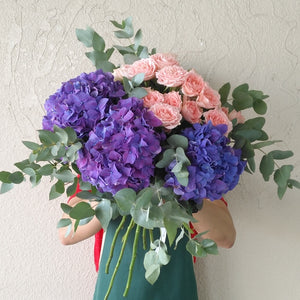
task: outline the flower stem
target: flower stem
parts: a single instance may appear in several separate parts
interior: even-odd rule
[[[125,290],[124,289],[123,297],[126,297],[128,293],[131,283],[133,271],[133,269],[135,262],[137,254],[137,252],[138,240],[141,227],[138,225],[137,225],[135,233],[134,241],[133,245],[131,262],[130,263],[128,277]]]
[[[109,272],[109,267],[112,259],[115,246],[118,235],[122,228],[125,222],[126,218],[126,216],[123,216],[121,221],[114,235],[112,242],[108,259],[106,264],[105,273],[108,274]]]
[[[115,277],[121,262],[124,252],[125,248],[128,238],[130,232],[133,226],[134,222],[132,218],[131,221],[128,227],[127,226],[126,234],[125,232],[123,243],[118,260],[114,269],[114,271],[111,278],[108,289],[104,298],[104,300],[107,300],[112,288]]]
[[[149,231],[150,241],[152,244],[154,240],[153,237],[153,232],[150,228]]]
[[[145,251],[147,247],[146,238],[146,229],[147,228],[143,227],[142,238],[143,236],[143,248]]]

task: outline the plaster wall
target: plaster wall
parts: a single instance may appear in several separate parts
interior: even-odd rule
[[[0,92],[1,114],[0,141],[0,170],[12,170],[13,163],[24,159],[28,153],[20,140],[37,140],[36,129],[41,128],[41,121],[44,114],[43,105],[46,98],[57,90],[61,83],[83,72],[95,70],[83,53],[87,50],[76,40],[75,28],[92,27],[102,35],[110,46],[115,42],[109,20],[122,20],[129,16],[133,17],[135,28],[142,28],[144,35],[144,44],[154,47],[160,52],[174,52],[185,68],[195,68],[216,89],[229,80],[233,86],[246,82],[254,89],[261,89],[270,96],[266,127],[272,139],[285,139],[276,147],[283,150],[292,149],[295,155],[289,162],[295,165],[294,178],[300,181],[300,136],[299,132],[300,110],[299,96],[300,92],[300,0],[294,0],[229,0],[225,1],[209,0],[180,1],[176,0],[127,0],[119,1],[91,0],[53,1],[39,0],[1,0],[0,37]],[[263,183],[260,173],[254,175],[244,174],[238,187],[226,197],[236,226],[237,238],[235,246],[229,250],[220,250],[220,255],[198,260],[195,267],[201,300],[247,300],[260,299],[267,300],[300,300],[300,245],[299,190],[289,190],[282,201],[277,199],[275,183]],[[62,213],[58,204],[66,199],[48,201],[49,182],[45,181],[33,190],[28,183],[18,187],[6,194],[0,196],[0,299],[20,299],[71,300],[92,299],[96,277],[93,262],[93,238],[68,248],[59,244],[55,227]]]

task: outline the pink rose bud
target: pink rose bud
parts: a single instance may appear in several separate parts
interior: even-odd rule
[[[189,71],[191,72],[188,72],[187,76],[182,86],[182,91],[184,95],[191,97],[200,95],[203,90],[205,86],[205,83],[202,77],[193,70]]]
[[[242,114],[241,111],[232,110],[229,114],[228,116],[230,120],[237,119],[237,123],[243,123],[245,122],[245,118]]]
[[[193,124],[195,123],[199,123],[202,115],[202,111],[199,107],[195,101],[190,101],[186,100],[188,101],[184,101],[182,108],[181,113],[186,121]]]
[[[180,120],[181,122],[182,117],[179,110],[175,107],[168,104],[162,103],[155,103],[150,109],[158,119],[162,122],[162,126],[166,128],[167,129],[172,129],[180,125]]]
[[[154,104],[159,103],[165,102],[164,101],[164,95],[157,91],[150,88],[146,88],[146,90],[148,93],[143,99],[143,103],[144,107],[149,108],[153,106]]]
[[[117,80],[122,81],[124,76],[125,77],[129,78],[128,77],[128,69],[132,66],[128,65],[124,65],[117,69],[114,69],[113,73],[111,74],[114,76],[114,80],[117,81]]]
[[[211,121],[213,125],[226,124],[228,127],[226,134],[228,134],[232,129],[232,123],[227,116],[226,113],[219,108],[216,108],[203,113],[206,123],[209,121]]]
[[[182,67],[175,65],[171,66],[168,66],[163,68],[157,72],[156,71],[157,82],[162,85],[164,85],[168,87],[177,87],[182,85],[185,79],[187,72]]]
[[[206,84],[204,89],[201,93],[196,100],[200,107],[208,109],[212,108],[216,108],[221,106],[220,96],[218,92],[214,90]]]
[[[156,67],[155,63],[154,62],[151,58],[147,58],[145,59],[141,59],[136,61],[132,64],[128,70],[128,78],[131,79],[136,75],[140,73],[144,73],[144,80],[146,81],[151,79],[155,77]]]
[[[176,59],[175,55],[168,53],[156,53],[158,54],[151,55],[150,58],[153,59],[154,63],[156,64],[157,70],[159,70],[167,66],[178,65],[179,65],[178,61]]]
[[[178,93],[180,92],[173,91],[172,92],[166,93],[164,95],[164,103],[168,104],[177,108],[178,108],[180,111],[182,106],[182,102],[181,95]]]

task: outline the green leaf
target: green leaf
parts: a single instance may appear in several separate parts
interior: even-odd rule
[[[252,143],[253,149],[260,149],[260,148],[272,145],[275,143],[280,142],[282,142],[282,140],[273,140],[275,141],[270,141],[260,142],[253,144]]]
[[[24,181],[24,176],[22,172],[18,171],[16,172],[15,172],[9,175],[8,179],[9,179],[11,183],[19,184]]]
[[[129,81],[127,77],[123,77],[123,85],[125,92],[129,93],[130,92],[132,88]]]
[[[240,92],[244,92],[248,93],[249,87],[247,83],[243,84],[242,84],[237,87],[233,90],[232,96],[235,97],[236,97],[236,93]]]
[[[78,220],[87,218],[95,215],[95,211],[91,208],[90,204],[85,202],[79,202],[72,208],[69,214],[70,217],[74,219],[78,219]]]
[[[55,178],[64,182],[73,182],[75,176],[76,177],[76,175],[75,175],[69,170],[64,170],[60,171],[60,169],[58,172],[53,174]]]
[[[47,145],[45,146],[50,146],[57,143],[59,141],[59,137],[54,133],[52,131],[44,130],[38,130],[39,134],[39,138],[42,144]]]
[[[72,224],[72,223],[71,219],[67,218],[63,218],[61,219],[60,219],[57,225],[57,228],[60,228],[68,226],[71,224]]]
[[[1,185],[0,194],[3,194],[7,192],[13,188],[14,186],[14,184],[12,183],[7,183],[3,182]]]
[[[170,255],[168,255],[166,251],[161,247],[158,248],[158,253],[159,261],[161,265],[167,265],[169,263],[170,259]]]
[[[43,166],[39,169],[38,168],[38,173],[44,176],[48,176],[52,174],[54,169],[54,166],[51,164],[47,164]]]
[[[116,68],[114,64],[108,61],[104,60],[99,60],[98,62],[97,60],[95,65],[97,69],[101,69],[105,72],[111,72]]]
[[[95,50],[102,52],[105,50],[105,42],[104,40],[98,33],[94,32],[92,40],[92,45]]]
[[[60,205],[62,210],[63,210],[64,213],[69,214],[72,209],[72,206],[69,205],[65,203],[61,203],[61,205]]]
[[[217,254],[219,253],[218,250],[217,244],[212,240],[210,239],[205,239],[201,241],[202,246],[208,254],[218,255]]]
[[[175,158],[175,150],[173,149],[167,149],[163,154],[163,158],[159,161],[156,163],[156,167],[159,168],[164,168],[168,166]]]
[[[160,274],[160,265],[158,264],[153,264],[147,268],[145,275],[146,280],[151,284],[153,285],[156,281],[158,278]]]
[[[255,155],[255,153],[251,144],[247,139],[243,147],[242,148],[242,158],[246,158],[249,159],[250,157],[254,157]]]
[[[12,182],[9,178],[9,177],[12,173],[5,171],[1,171],[0,174],[0,181],[2,181],[4,183],[12,183]]]
[[[93,39],[94,31],[92,28],[88,27],[87,28],[86,30],[80,29],[76,29],[76,33],[77,39],[81,42],[87,47],[92,47],[93,43]]]
[[[175,165],[172,169],[171,172],[176,173],[180,172],[183,166],[183,164],[181,161],[176,164]]]
[[[78,178],[74,178],[74,179],[73,183],[69,186],[68,187],[66,191],[68,197],[69,197],[75,194],[76,192],[78,182]]]
[[[265,118],[263,117],[254,117],[256,118],[248,119],[244,124],[240,125],[243,127],[241,128],[245,128],[250,129],[248,128],[254,129],[261,130],[265,123]]]
[[[140,59],[139,57],[134,54],[128,53],[124,54],[123,55],[124,63],[127,64],[132,64],[136,61]]]
[[[164,220],[164,227],[166,228],[169,242],[170,247],[173,243],[177,234],[177,230],[178,228],[177,223],[174,222],[166,217]]]
[[[253,129],[241,129],[243,130],[238,130],[235,132],[233,134],[234,137],[238,137],[236,136],[242,137],[251,142],[252,142],[260,138],[262,134],[262,132],[261,130]]]
[[[58,181],[53,185],[52,186],[50,190],[49,197],[50,200],[52,200],[60,196],[64,193],[64,183],[62,181]]]
[[[289,179],[288,181],[288,185],[292,185],[290,186],[300,189],[300,182],[296,180],[292,179]]]
[[[120,210],[123,215],[126,215],[130,213],[130,210],[132,206],[135,201],[136,197],[136,193],[133,189],[127,188],[123,189],[122,189],[115,194],[114,197]]]
[[[89,200],[99,200],[99,197],[93,193],[89,191],[82,191],[78,193],[77,196],[78,197],[82,199]]]
[[[144,80],[144,78],[145,74],[143,73],[139,73],[132,78],[132,82],[134,86],[139,86]]]
[[[68,144],[70,144],[74,143],[77,139],[77,135],[74,129],[70,127],[67,127],[63,130],[67,133],[68,137]]]
[[[111,23],[116,27],[122,29],[125,27],[125,23],[123,20],[122,24],[120,24],[117,22],[113,20],[110,20]]]
[[[273,156],[268,155],[264,155],[261,160],[259,169],[265,181],[268,181],[271,174],[273,173],[274,169],[274,161],[272,157]]]
[[[286,159],[293,156],[293,152],[291,151],[286,151],[274,150],[269,153],[269,155],[270,155],[274,158],[272,159],[279,160]]]
[[[138,49],[137,53],[138,55],[141,59],[146,58],[150,57],[149,56],[148,52],[148,48],[143,46],[139,46]]]
[[[103,199],[97,206],[95,210],[95,213],[97,218],[100,222],[105,231],[106,230],[112,217],[113,210],[111,206],[111,202],[109,200],[105,199]]]
[[[185,136],[176,134],[172,134],[167,140],[168,144],[174,147],[175,148],[180,147],[184,149],[185,151],[188,147],[188,140]]]
[[[59,137],[59,141],[65,145],[69,144],[68,143],[68,136],[67,132],[63,129],[55,125],[54,124],[54,128],[53,128],[56,135]]]
[[[218,93],[219,92],[221,99],[221,101],[222,105],[226,103],[229,95],[230,89],[231,87],[229,82],[225,84],[219,89]]]
[[[286,186],[278,186],[277,189],[277,194],[280,200],[281,199],[282,199],[287,189],[288,185],[284,185]]]
[[[36,150],[40,148],[40,145],[36,143],[29,141],[22,141],[23,144],[28,148],[32,150]]]
[[[49,161],[53,159],[53,156],[52,156],[50,148],[46,148],[44,149],[37,154],[36,159],[35,157],[36,162],[43,161]]]
[[[186,245],[186,248],[188,252],[192,255],[196,257],[203,257],[207,256],[207,254],[205,250],[204,250],[202,246],[198,241],[191,239],[191,241],[190,239]]]
[[[94,217],[92,216],[84,219],[79,220],[79,226],[85,225],[89,223]]]
[[[185,153],[184,149],[180,147],[177,147],[176,150],[176,159],[181,162],[186,166],[190,165],[191,164],[188,158]]]
[[[259,114],[263,115],[264,114],[267,112],[267,104],[262,100],[255,100],[253,104],[253,108],[256,113]]]
[[[239,91],[237,92],[236,92],[234,97],[233,104],[234,107],[236,111],[244,110],[244,109],[252,107],[253,103],[253,99],[251,96],[244,92]]]
[[[140,98],[140,99],[146,96],[147,95],[147,91],[143,88],[141,87],[137,87],[135,88],[129,93],[130,97],[133,97]]]
[[[247,160],[249,168],[252,172],[255,172],[256,165],[254,157],[249,157]]]
[[[287,185],[288,179],[290,179],[290,174],[293,169],[293,166],[291,165],[284,165],[275,171],[274,176],[274,180],[277,184],[278,186],[283,188],[284,187]]]
[[[124,46],[114,45],[114,47],[118,50],[120,54],[124,55],[125,54],[134,54],[132,55],[136,56],[135,53],[135,52],[131,45],[129,46]]]

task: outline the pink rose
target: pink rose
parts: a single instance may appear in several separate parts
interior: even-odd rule
[[[189,72],[188,73],[186,79],[182,86],[182,90],[183,94],[190,97],[197,96],[202,92],[205,86],[205,83],[202,77],[193,70]]]
[[[201,93],[196,100],[200,107],[208,109],[213,108],[221,107],[220,96],[218,92],[214,90],[206,84],[203,91]]]
[[[131,79],[136,75],[140,73],[144,73],[144,80],[146,81],[151,79],[155,77],[156,67],[155,63],[154,62],[151,58],[147,58],[145,59],[141,59],[136,61],[131,65],[130,66],[127,73],[128,73],[128,78]]]
[[[241,111],[232,110],[229,114],[228,116],[230,120],[237,119],[237,123],[243,123],[245,122],[245,118],[241,113]]]
[[[175,65],[171,66],[168,66],[163,68],[157,72],[156,71],[157,82],[162,85],[164,85],[168,87],[177,87],[182,85],[185,79],[187,72],[182,67]]]
[[[187,121],[193,124],[195,123],[199,123],[202,115],[202,111],[199,107],[195,101],[184,101],[182,108],[181,113],[185,119]]]
[[[128,77],[128,71],[131,66],[132,65],[124,65],[117,69],[114,69],[113,73],[112,74],[114,77],[115,82],[117,80],[122,81],[124,76],[125,77],[129,78]]]
[[[164,103],[165,103],[178,108],[180,110],[182,106],[181,94],[180,96],[179,92],[173,91],[172,92],[166,93],[164,95]]]
[[[164,101],[164,95],[157,91],[150,88],[146,88],[146,90],[148,93],[143,99],[143,103],[144,107],[149,108],[153,106],[154,104],[159,103],[165,102]]]
[[[226,134],[228,134],[232,129],[232,123],[227,116],[226,113],[219,108],[215,108],[217,109],[210,110],[208,111],[203,113],[206,123],[209,121],[211,121],[213,125],[226,124],[228,128]]]
[[[154,63],[155,63],[158,70],[159,70],[167,66],[178,65],[180,65],[179,64],[176,59],[175,55],[174,55],[170,53],[156,53],[158,54],[151,55],[150,58],[153,59]]]
[[[167,129],[172,129],[180,125],[180,120],[181,122],[182,117],[179,110],[175,107],[168,104],[162,103],[155,103],[150,109],[158,119],[162,121],[162,126],[166,128]]]

